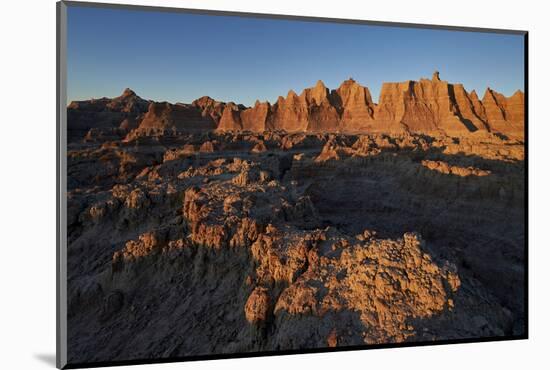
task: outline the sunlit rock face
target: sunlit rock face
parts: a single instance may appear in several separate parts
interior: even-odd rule
[[[382,85],[378,104],[374,103],[368,88],[361,85],[351,78],[345,81],[336,89],[330,91],[320,79],[313,87],[304,89],[299,95],[291,89],[285,97],[280,96],[274,103],[256,101],[252,107],[246,107],[240,104],[220,102],[205,95],[189,104],[156,103],[143,100],[127,88],[120,97],[110,99],[106,98],[71,103],[68,107],[69,137],[71,141],[87,137],[88,142],[99,136],[124,136],[129,134],[129,138],[172,132],[248,131],[253,132],[274,131],[324,133],[422,133],[463,137],[482,132],[488,132],[522,140],[524,133],[524,94],[519,90],[509,98],[488,88],[481,101],[475,91],[467,92],[462,84],[454,84],[441,80],[438,72],[434,72],[432,78],[417,81],[389,82]]]
[[[516,92],[512,97],[508,98],[497,92],[488,88],[485,93],[482,102],[485,109],[488,124],[491,130],[499,133],[516,137],[523,135],[524,127],[524,94],[520,91]]]
[[[332,92],[332,96],[333,104],[338,107],[341,115],[340,126],[342,131],[358,132],[363,131],[371,131],[375,130],[374,124],[374,112],[375,106],[373,102],[368,88],[362,86],[352,79],[348,79],[341,84],[339,88]]]

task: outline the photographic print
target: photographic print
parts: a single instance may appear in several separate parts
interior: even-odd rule
[[[526,180],[526,32],[175,9],[64,2],[59,4],[60,152],[61,167],[60,200],[60,366],[137,363],[447,343],[527,338]]]

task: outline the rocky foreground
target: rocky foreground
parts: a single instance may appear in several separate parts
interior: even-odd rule
[[[445,129],[447,120],[433,118],[434,130],[421,133],[406,127],[390,132],[320,132],[302,127],[298,130],[267,129],[251,109],[202,99],[189,105],[147,102],[128,90],[119,98],[72,103],[69,107],[68,188],[69,362],[121,360],[390,343],[519,335],[524,333],[524,144],[517,128],[524,123],[515,120],[499,129],[491,128],[486,118],[471,122],[481,128],[455,135]],[[243,116],[252,115],[257,129],[226,130],[227,115],[243,124]],[[337,112],[338,125],[354,121],[344,110]],[[381,112],[382,99],[372,112]]]

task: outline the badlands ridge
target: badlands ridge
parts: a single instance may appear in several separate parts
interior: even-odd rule
[[[112,99],[105,98],[71,103],[68,108],[71,137],[81,135],[92,128],[137,129],[137,133],[171,130],[178,131],[242,131],[261,132],[273,130],[283,130],[287,132],[404,133],[442,134],[460,136],[477,132],[490,132],[522,139],[524,128],[524,94],[519,90],[509,98],[488,88],[481,101],[475,91],[467,92],[461,84],[453,84],[440,80],[439,73],[435,72],[431,80],[409,81],[398,83],[383,83],[378,104],[373,103],[369,90],[351,79],[345,81],[336,89],[331,91],[319,80],[314,87],[305,89],[299,96],[292,89],[285,98],[280,96],[274,104],[257,101],[254,106],[248,108],[240,104],[219,102],[206,96],[198,99],[189,104],[145,101],[127,88],[120,97]]]

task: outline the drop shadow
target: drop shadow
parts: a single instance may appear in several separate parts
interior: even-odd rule
[[[34,358],[35,358],[43,363],[47,365],[55,368],[56,366],[56,355],[53,353],[42,353],[38,354],[34,354]]]

